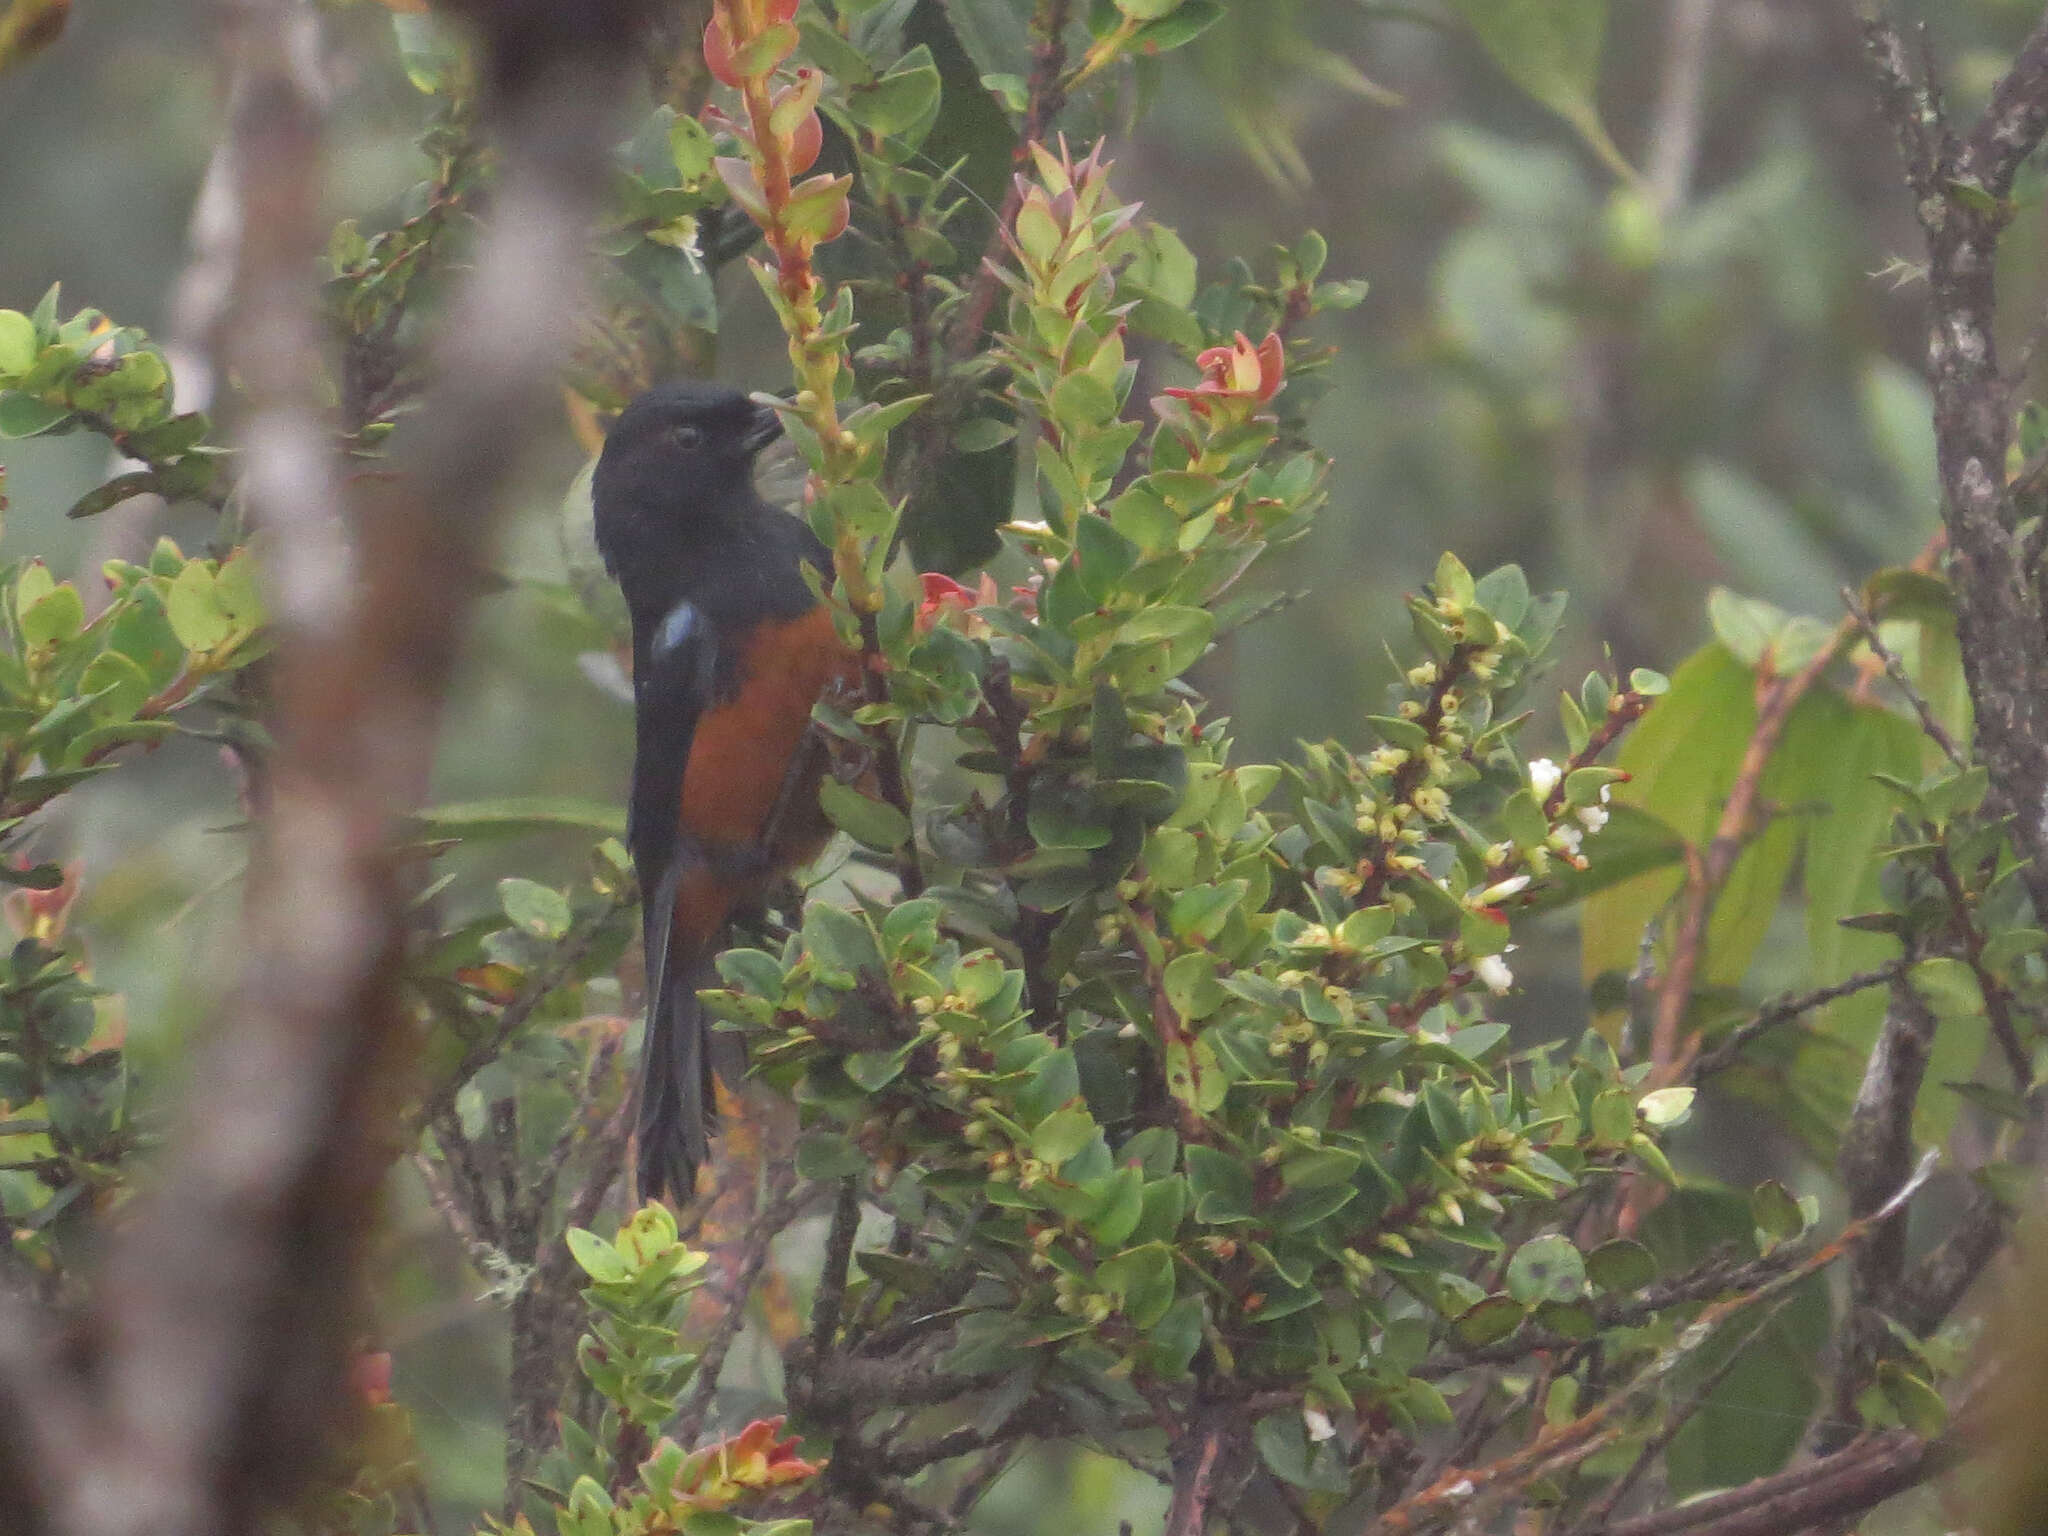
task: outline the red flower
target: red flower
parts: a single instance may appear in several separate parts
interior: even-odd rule
[[[722,1511],[754,1493],[804,1481],[823,1471],[824,1462],[811,1463],[797,1455],[798,1438],[779,1438],[785,1419],[781,1416],[752,1422],[737,1435],[691,1452],[676,1470],[672,1490],[677,1506],[686,1511]]]
[[[1278,333],[1271,333],[1255,347],[1242,332],[1238,332],[1232,345],[1206,349],[1196,359],[1205,376],[1197,386],[1167,388],[1164,394],[1187,401],[1194,410],[1205,416],[1247,418],[1255,407],[1270,401],[1281,389],[1285,376],[1284,345]]]
[[[980,575],[975,588],[970,588],[941,573],[927,572],[919,575],[923,596],[914,621],[918,633],[927,633],[950,614],[962,615],[960,627],[968,633],[985,632],[985,625],[972,617],[972,610],[979,606],[990,606],[1000,602],[998,590],[992,578],[985,572]]]
[[[950,577],[938,572],[920,573],[919,579],[923,594],[914,624],[919,633],[929,632],[948,610],[964,613],[972,609],[975,602],[974,593]]]
[[[730,1480],[747,1487],[763,1488],[801,1481],[816,1475],[823,1467],[804,1460],[795,1453],[801,1441],[796,1437],[778,1438],[786,1419],[778,1417],[753,1421],[737,1436],[724,1443]]]

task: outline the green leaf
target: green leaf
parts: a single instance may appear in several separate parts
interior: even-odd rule
[[[1039,1123],[1032,1131],[1031,1142],[1033,1155],[1057,1168],[1076,1155],[1094,1139],[1098,1129],[1092,1117],[1084,1108],[1068,1107],[1054,1112]]]
[[[1588,1278],[1603,1290],[1614,1293],[1632,1292],[1650,1283],[1660,1271],[1657,1260],[1650,1250],[1639,1243],[1626,1239],[1616,1239],[1602,1244],[1584,1256]]]
[[[1169,927],[1176,938],[1214,939],[1221,931],[1229,916],[1249,890],[1249,882],[1243,879],[1235,879],[1214,884],[1193,887],[1176,894],[1169,910]]]
[[[844,105],[847,115],[869,132],[886,137],[902,135],[923,123],[937,108],[941,91],[941,79],[928,48],[920,44],[880,79],[868,84],[850,85]]]
[[[875,71],[865,54],[822,20],[805,15],[798,23],[802,49],[808,58],[833,79],[849,87],[865,86],[875,79]]]
[[[907,1056],[903,1050],[892,1049],[855,1052],[845,1058],[844,1067],[847,1076],[857,1085],[868,1093],[877,1093],[901,1076]]]
[[[118,651],[108,650],[93,658],[80,677],[78,688],[82,696],[100,695],[92,704],[93,719],[102,723],[131,720],[151,694],[150,680],[139,664]]]
[[[1698,848],[1711,842],[1755,724],[1755,677],[1721,644],[1711,644],[1687,659],[1673,674],[1671,690],[1623,742],[1616,765],[1631,772],[1631,781],[1614,789],[1615,800],[1648,812]],[[1702,986],[1734,986],[1741,981],[1772,919],[1796,858],[1803,826],[1797,818],[1778,817],[1736,861],[1710,923],[1706,953],[1697,982]],[[1581,930],[1583,974],[1589,985],[1603,975],[1631,973],[1645,927],[1663,913],[1682,877],[1682,869],[1662,863],[1654,871],[1596,893],[1586,901]],[[1765,800],[1788,806],[1814,798],[1795,772],[1774,765],[1764,780]],[[1621,1021],[1618,1012],[1608,1012],[1596,1022],[1610,1037]],[[1602,834],[1586,841],[1595,860]]]
[[[604,837],[624,838],[626,829],[626,813],[617,806],[565,796],[517,796],[453,803],[421,809],[410,820],[420,836],[437,839],[477,839],[521,836],[544,830],[568,830]]]
[[[679,177],[686,184],[696,183],[710,172],[714,146],[708,131],[692,116],[678,114],[670,125],[669,146],[672,160]]]
[[[67,582],[56,586],[27,606],[20,616],[23,639],[30,645],[45,645],[65,642],[77,636],[84,622],[83,600],[76,587]]]
[[[1549,1234],[1531,1240],[1520,1247],[1510,1261],[1505,1278],[1507,1292],[1518,1302],[1530,1307],[1545,1301],[1566,1302],[1576,1300],[1583,1292],[1586,1280],[1585,1261],[1569,1239],[1560,1234]]]
[[[1459,1338],[1468,1345],[1478,1347],[1503,1339],[1520,1327],[1526,1315],[1526,1306],[1507,1294],[1496,1294],[1485,1298],[1457,1317],[1454,1325]]]
[[[573,921],[573,915],[567,899],[561,892],[532,880],[510,876],[497,882],[501,908],[512,922],[525,931],[545,940],[559,939],[567,933]]]
[[[615,1284],[630,1281],[633,1277],[632,1267],[612,1244],[584,1229],[572,1227],[565,1232],[565,1241],[577,1263],[591,1279],[601,1284]]]
[[[8,309],[0,309],[0,377],[18,377],[33,366],[39,348],[34,324],[27,315]]]
[[[1253,1186],[1250,1171],[1240,1159],[1206,1146],[1190,1145],[1185,1153],[1189,1189],[1195,1200],[1195,1216],[1198,1221],[1212,1225],[1249,1219],[1252,1209]]]
[[[1184,0],[1172,13],[1148,23],[1135,32],[1130,47],[1140,54],[1162,53],[1185,45],[1220,21],[1226,12],[1221,0]]]
[[[1163,1243],[1152,1243],[1117,1254],[1096,1269],[1095,1283],[1114,1297],[1135,1326],[1149,1330],[1164,1317],[1175,1296],[1173,1250]]]
[[[1778,1180],[1768,1180],[1754,1188],[1750,1198],[1750,1210],[1758,1233],[1765,1241],[1763,1245],[1766,1252],[1771,1248],[1802,1235],[1807,1225],[1807,1218],[1797,1199]]]
[[[199,653],[210,651],[227,639],[232,632],[232,625],[216,598],[214,574],[203,560],[194,559],[188,561],[172,582],[166,597],[166,610],[173,632],[188,651]]]
[[[811,1132],[799,1137],[796,1148],[795,1162],[798,1173],[807,1179],[821,1181],[861,1175],[869,1168],[868,1159],[850,1138],[839,1133]]]
[[[897,808],[882,801],[870,798],[851,786],[829,777],[820,786],[820,801],[827,817],[834,825],[865,846],[886,852],[899,848],[910,838],[911,823]]]
[[[67,519],[77,520],[97,515],[125,501],[141,495],[155,493],[161,488],[159,478],[154,470],[139,470],[118,475],[82,494],[65,512]]]
[[[1140,646],[1161,642],[1168,648],[1164,668],[1168,677],[1177,676],[1200,657],[1214,634],[1214,616],[1205,610],[1167,605],[1147,609],[1125,623],[1117,633],[1118,644]]]
[[[58,428],[73,420],[73,413],[66,405],[48,403],[35,396],[18,391],[0,390],[0,438],[17,439],[32,437]]]
[[[1608,167],[1632,182],[1635,176],[1601,124],[1595,99],[1608,12],[1606,0],[1450,0],[1451,8],[1465,19],[1495,62],[1519,88],[1573,126]]]
[[[1966,1018],[1983,1014],[1984,998],[1975,973],[1967,962],[1950,956],[1921,961],[1912,967],[1909,976],[1914,989],[1941,1019]]]
[[[1645,1124],[1656,1129],[1665,1129],[1682,1123],[1689,1117],[1697,1090],[1687,1086],[1658,1089],[1645,1094],[1637,1103],[1636,1110]]]

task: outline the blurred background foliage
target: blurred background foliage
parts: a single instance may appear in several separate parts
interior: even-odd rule
[[[1118,181],[1208,264],[1264,256],[1314,226],[1329,238],[1329,276],[1371,280],[1365,304],[1322,325],[1340,347],[1309,430],[1336,462],[1328,512],[1278,568],[1300,597],[1207,662],[1204,680],[1253,761],[1284,752],[1295,737],[1356,739],[1392,677],[1382,638],[1446,546],[1479,570],[1510,560],[1573,597],[1562,676],[1577,676],[1608,646],[1621,666],[1670,667],[1707,637],[1706,591],[1714,583],[1832,619],[1842,583],[1913,556],[1934,528],[1935,480],[1910,256],[1918,245],[1889,137],[1874,118],[1853,8],[1804,0],[1681,0],[1613,6],[1594,117],[1565,90],[1546,108],[1511,86],[1464,24],[1477,6],[1431,0],[1236,0],[1198,44],[1128,74],[1069,127],[1137,125],[1120,147]],[[176,343],[191,213],[222,118],[206,3],[80,0],[59,43],[0,82],[0,305],[28,309],[49,285]],[[201,743],[182,742],[68,799],[35,851],[85,862],[87,899],[79,913],[100,981],[127,997],[139,1070],[169,1070],[179,1041],[231,975],[239,812]],[[616,798],[630,755],[630,713],[589,659],[590,634],[548,590],[567,579],[559,508],[585,452],[567,416],[530,458],[524,511],[500,564],[517,581],[485,607],[439,769],[444,802],[518,793]],[[482,1359],[501,1326],[423,1204],[390,1230],[389,1341],[444,1499],[467,1508],[495,1499],[503,1428]],[[336,60],[334,215],[382,228],[424,171],[417,142],[428,107],[406,81],[382,9],[340,5],[328,16]],[[63,510],[107,473],[106,445],[85,435],[0,443],[9,545],[81,575],[170,533],[196,550],[210,530],[143,500],[92,522],[66,522]],[[1150,1507],[1114,1465],[1078,1460],[992,1494],[981,1516],[991,1531],[1103,1530]],[[1970,112],[2039,8],[2016,0],[1922,0],[1960,109]],[[717,293],[717,372],[748,387],[784,384],[782,340],[748,276],[728,266]],[[911,17],[948,71],[987,70],[1023,37],[1018,6],[922,2]],[[1548,944],[1517,959],[1523,1018],[1573,1028],[1584,1016],[1574,931],[1560,918]],[[1719,1105],[1692,1134],[1733,1176],[1798,1175],[1797,1151]],[[2005,313],[2023,324],[2046,288],[2037,239],[2009,241]],[[962,142],[926,145],[941,163],[966,154],[967,193],[992,201],[1004,168],[967,124]],[[1760,992],[1807,963],[1798,921],[1772,926],[1751,979]],[[586,843],[569,833],[544,868],[532,839],[483,874],[568,878]],[[922,537],[936,555],[976,547],[937,507]],[[1598,122],[1642,179],[1625,181],[1590,127]],[[1687,29],[1708,22],[1696,57]]]

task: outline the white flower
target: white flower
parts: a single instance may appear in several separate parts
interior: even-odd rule
[[[1584,834],[1580,828],[1566,824],[1556,827],[1551,835],[1552,842],[1567,856],[1576,856],[1579,852]]]
[[[1529,776],[1531,787],[1539,801],[1546,799],[1562,780],[1562,771],[1555,762],[1547,758],[1538,758],[1529,764]]]
[[[1302,1410],[1302,1418],[1310,1442],[1320,1443],[1334,1438],[1337,1432],[1334,1424],[1327,1414],[1315,1406],[1304,1404]]]
[[[1478,906],[1492,906],[1528,888],[1533,881],[1529,875],[1521,874],[1499,882],[1481,891],[1476,899]]]
[[[1505,994],[1513,985],[1514,979],[1511,969],[1502,955],[1496,954],[1483,957],[1476,962],[1475,971],[1477,978],[1495,995]]]
[[[1610,815],[1609,811],[1599,806],[1589,806],[1576,811],[1577,818],[1587,833],[1598,833],[1608,822]]]

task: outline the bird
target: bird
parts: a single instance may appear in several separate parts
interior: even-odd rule
[[[696,991],[709,983],[720,940],[733,913],[759,901],[785,872],[816,857],[832,833],[818,795],[831,755],[810,727],[813,707],[830,690],[852,688],[859,676],[858,654],[842,640],[820,591],[831,582],[831,555],[806,525],[761,498],[754,487],[755,457],[783,430],[776,409],[723,386],[687,379],[656,385],[629,402],[608,432],[591,481],[597,550],[624,597],[631,624],[635,736],[626,836],[642,897],[648,1012],[639,1072],[635,1164],[639,1199],[691,1199],[716,1120],[711,1033]]]

